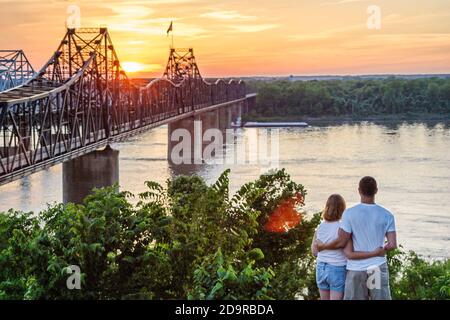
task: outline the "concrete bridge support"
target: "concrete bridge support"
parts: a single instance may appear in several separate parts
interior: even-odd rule
[[[82,203],[83,199],[92,192],[93,188],[107,187],[119,182],[119,151],[108,146],[103,150],[97,150],[85,155],[63,163],[63,203]]]
[[[248,97],[245,101],[245,108],[244,112],[247,113],[251,112],[256,106],[256,95],[254,96]]]
[[[226,129],[230,128],[231,120],[231,112],[229,108],[221,108],[219,109],[218,110],[219,124],[219,128],[221,131],[225,131]]]
[[[243,112],[244,106],[244,102],[241,102],[234,104],[231,110],[232,110],[232,121],[236,123],[237,120],[241,121],[242,119]]]

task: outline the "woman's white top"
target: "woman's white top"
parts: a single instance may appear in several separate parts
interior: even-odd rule
[[[340,226],[340,221],[330,222],[323,220],[317,229],[316,238],[324,243],[330,242],[338,238],[338,234]],[[342,249],[335,250],[324,250],[318,253],[317,261],[327,263],[336,266],[345,266],[347,263],[347,259]]]

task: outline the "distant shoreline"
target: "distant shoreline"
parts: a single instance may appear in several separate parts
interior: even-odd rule
[[[261,81],[265,82],[282,81],[322,81],[345,80],[383,80],[391,78],[396,79],[404,79],[408,80],[421,79],[438,78],[445,79],[450,78],[450,74],[442,73],[438,74],[376,74],[346,75],[310,75],[300,76],[296,75],[288,76],[250,76],[240,77],[241,79],[251,81]]]
[[[256,116],[244,116],[244,121],[269,122],[297,122],[302,121],[311,124],[343,123],[375,122],[450,122],[450,114],[398,114],[394,115],[381,115],[359,116],[351,116],[347,115],[343,116],[323,116],[319,117],[301,116],[276,116],[270,117]]]

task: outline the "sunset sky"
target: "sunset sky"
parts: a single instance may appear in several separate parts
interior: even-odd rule
[[[170,42],[166,32],[171,20],[174,25],[175,47],[193,47],[203,76],[289,75],[413,73],[450,73],[450,0],[215,0],[140,0],[111,1],[91,0],[73,1],[51,0],[0,0],[0,49],[23,49],[35,68],[39,69],[57,47],[65,32],[66,13],[68,5],[77,4],[81,10],[81,23],[83,27],[107,26],[121,62],[127,70],[135,70],[130,76],[160,76],[166,63]],[[381,10],[381,29],[368,29],[367,22],[370,15],[367,11],[370,5],[377,5]]]

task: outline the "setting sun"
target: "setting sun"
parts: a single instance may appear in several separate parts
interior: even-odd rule
[[[138,72],[143,71],[145,70],[145,66],[143,64],[136,62],[122,62],[121,65],[125,72],[130,73]]]

